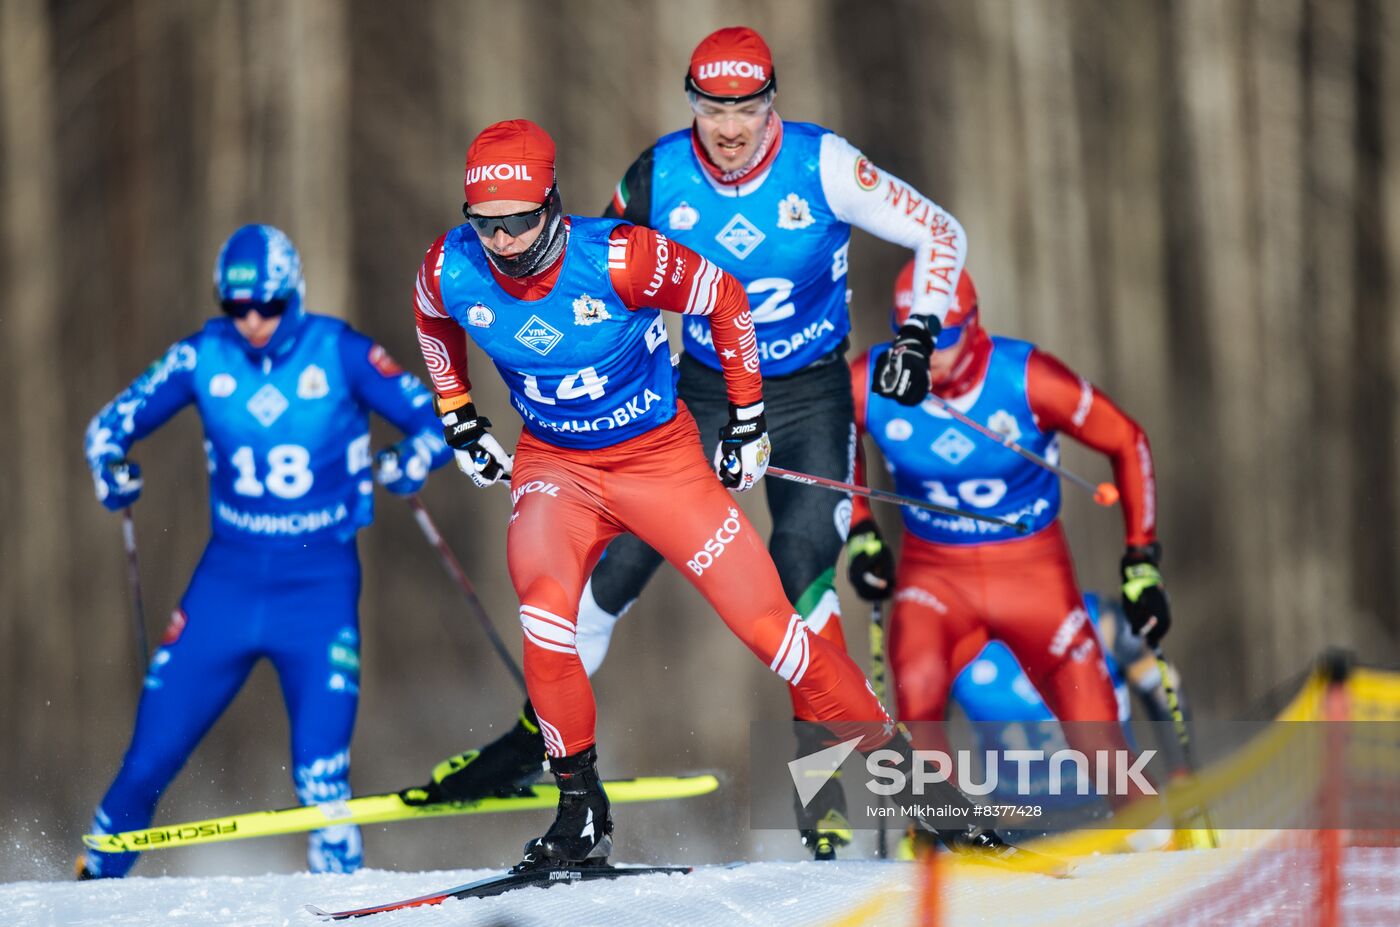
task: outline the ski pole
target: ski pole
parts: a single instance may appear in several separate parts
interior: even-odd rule
[[[1161,682],[1176,733],[1186,765],[1193,773],[1197,768],[1194,758],[1188,729],[1180,702],[1179,695],[1171,678],[1170,667],[1159,642],[1151,647],[1158,666]],[[1212,848],[1217,848],[1219,844],[1215,829],[1208,812],[1202,807],[1200,816],[1205,826],[1208,845]]]
[[[1035,464],[1042,467],[1087,491],[1100,506],[1110,507],[1119,501],[1119,493],[1113,482],[1102,482],[1096,486],[1086,479],[1026,449],[1008,437],[1000,434],[977,422],[955,408],[940,396],[929,394],[943,410],[956,420],[976,430],[980,433]]]
[[[884,643],[884,623],[882,601],[876,600],[872,606],[870,633],[871,682],[877,699],[882,703],[886,702],[886,661]],[[885,817],[881,816],[877,823],[876,851],[878,859],[888,859],[888,846]]]
[[[424,536],[437,551],[445,569],[457,584],[474,616],[478,619],[492,646],[522,691],[528,695],[525,679],[522,671],[496,630],[468,577],[450,548],[442,537],[431,517],[417,495],[407,497],[415,518]]]
[[[862,496],[873,500],[920,508],[941,514],[969,519],[1011,528],[1024,535],[1029,529],[1026,525],[996,517],[945,506],[890,492],[776,467],[768,466],[767,473],[782,479]]]
[[[138,653],[138,659],[136,665],[140,679],[144,682],[144,677],[149,657],[149,646],[144,613],[144,603],[140,575],[139,561],[133,513],[130,505],[122,509],[122,534],[127,564],[127,580],[132,601],[135,642]]]
[[[887,694],[886,671],[886,657],[884,645],[884,631],[883,602],[877,601],[872,604],[870,635],[871,670],[872,687],[878,700],[885,704]]]

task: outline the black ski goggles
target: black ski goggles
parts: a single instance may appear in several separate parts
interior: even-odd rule
[[[252,300],[236,300],[226,299],[221,301],[221,308],[226,315],[236,319],[242,319],[255,310],[264,318],[280,317],[287,310],[287,299],[276,299],[265,302],[260,302]]]
[[[498,216],[482,216],[471,212],[468,203],[463,203],[462,211],[465,218],[481,238],[490,239],[499,229],[511,237],[517,237],[524,234],[538,225],[549,206],[554,193],[553,188],[541,206],[529,211]]]

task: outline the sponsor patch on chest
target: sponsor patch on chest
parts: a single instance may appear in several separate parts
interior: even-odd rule
[[[896,441],[904,441],[909,439],[912,435],[914,430],[912,423],[905,419],[901,418],[895,418],[886,423],[885,430],[885,435],[889,440]]]
[[[514,336],[517,341],[542,355],[547,355],[559,342],[563,337],[562,333],[537,316],[533,314]]]
[[[668,219],[669,229],[676,231],[692,230],[698,222],[700,217],[698,211],[688,203],[684,201],[670,211]]]
[[[812,216],[808,201],[793,192],[778,203],[778,228],[786,230],[799,230],[811,226],[815,220]]]
[[[221,398],[228,397],[236,391],[237,385],[236,380],[230,375],[226,373],[217,373],[210,379],[208,390],[212,397]]]
[[[970,439],[955,428],[949,427],[930,445],[933,452],[951,464],[957,465],[967,458],[974,449],[974,444]]]
[[[289,401],[276,387],[269,383],[260,388],[250,399],[247,404],[248,411],[265,427],[271,426],[289,406]]]
[[[995,433],[1012,442],[1018,441],[1022,434],[1015,416],[1005,410],[998,410],[989,417],[988,428]]]
[[[321,398],[329,394],[329,387],[326,372],[314,363],[304,369],[298,378],[297,393],[298,398],[306,400]]]
[[[602,300],[588,295],[582,295],[575,299],[572,304],[574,312],[574,321],[576,325],[592,325],[610,319],[611,316]]]
[[[716,241],[737,258],[741,260],[746,259],[762,242],[766,237],[762,231],[744,216],[736,213],[723,227],[716,236]]]
[[[487,306],[478,302],[468,309],[466,316],[468,324],[475,327],[488,328],[495,322],[495,312]]]

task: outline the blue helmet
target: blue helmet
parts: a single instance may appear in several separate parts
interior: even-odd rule
[[[217,297],[221,304],[233,303],[258,304],[282,303],[278,310],[292,316],[300,314],[305,287],[299,254],[287,234],[269,224],[250,224],[240,228],[227,239],[221,248],[214,269],[214,284]]]

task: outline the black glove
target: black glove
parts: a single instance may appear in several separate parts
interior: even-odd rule
[[[761,401],[741,408],[730,403],[730,421],[720,431],[714,458],[714,467],[723,485],[738,492],[746,491],[756,485],[766,472],[771,456],[771,444],[767,431],[764,405]]]
[[[1129,547],[1122,558],[1121,565],[1123,580],[1123,611],[1135,634],[1142,636],[1149,646],[1155,648],[1168,631],[1171,624],[1169,603],[1158,566],[1161,555],[1161,545],[1155,542],[1145,547]]]
[[[890,549],[884,543],[876,523],[869,518],[852,527],[847,545],[848,563],[848,578],[857,595],[864,600],[874,602],[889,598],[892,594],[895,568],[894,559]]]
[[[924,400],[930,389],[930,359],[941,325],[937,318],[929,316],[925,322],[912,318],[900,327],[888,351],[880,358],[875,375],[873,387],[877,395],[894,399],[904,406],[917,406]]]
[[[444,440],[452,448],[459,469],[471,478],[477,487],[486,487],[511,477],[513,459],[488,431],[492,423],[486,417],[478,415],[473,403],[469,402],[464,406],[440,415],[444,428]]]

